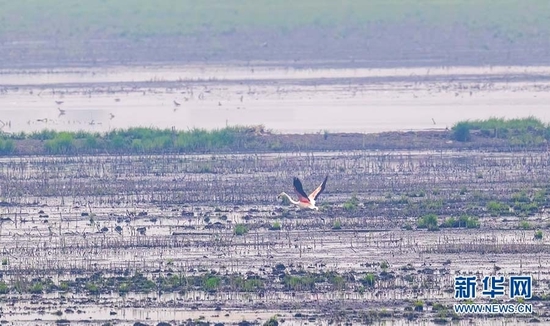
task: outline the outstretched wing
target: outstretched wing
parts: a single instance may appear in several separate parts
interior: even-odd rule
[[[320,185],[310,194],[308,198],[311,200],[315,201],[324,190],[325,188],[326,183],[328,179],[328,175],[327,175],[321,185]]]
[[[306,193],[304,192],[302,184],[300,180],[296,177],[294,177],[294,183],[293,181],[295,191],[298,193],[299,200],[300,202],[309,203],[310,201]]]

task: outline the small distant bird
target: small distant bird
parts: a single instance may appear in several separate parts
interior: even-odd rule
[[[433,117],[432,120],[432,121],[435,126],[436,124],[436,123]]]
[[[110,113],[109,112],[110,116],[110,120],[111,120],[116,116],[114,114]]]
[[[95,123],[96,125],[95,120],[92,120],[88,123],[91,125],[95,125]]]
[[[222,106],[221,102],[218,102],[218,106]]]
[[[63,109],[58,108],[59,112],[59,115],[63,115],[67,112]]]
[[[59,105],[63,104],[65,102],[63,101],[55,101],[56,104]]]
[[[324,191],[326,183],[328,179],[328,175],[327,175],[321,185],[320,185],[308,196],[303,189],[302,183],[299,178],[295,177],[293,182],[294,188],[298,195],[299,201],[294,201],[289,195],[284,192],[278,195],[278,198],[283,198],[281,197],[286,196],[291,203],[297,206],[302,209],[307,209],[318,210],[318,207],[316,207],[316,200],[323,191]]]
[[[243,102],[243,95],[240,96],[240,101]]]
[[[44,119],[37,119],[35,120],[39,122],[43,122],[47,123],[48,121],[48,119],[46,118],[42,118]]]
[[[175,100],[173,102],[176,107],[177,105],[177,107],[181,105],[181,103],[180,103]]]

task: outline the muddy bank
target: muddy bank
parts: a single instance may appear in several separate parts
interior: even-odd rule
[[[219,147],[199,146],[193,149],[178,148],[175,143],[172,147],[141,148],[129,146],[121,148],[115,148],[108,139],[97,138],[93,148],[87,145],[88,138],[74,139],[71,145],[54,149],[51,140],[28,139],[13,139],[7,140],[14,148],[7,151],[3,142],[3,155],[43,155],[54,154],[58,155],[95,154],[103,155],[110,154],[203,154],[207,153],[216,154],[243,153],[278,153],[320,151],[352,151],[356,150],[377,151],[416,151],[420,150],[433,151],[450,151],[471,150],[503,152],[547,151],[547,143],[544,139],[536,142],[519,142],[513,138],[504,139],[485,136],[478,132],[473,132],[470,141],[456,141],[452,130],[442,130],[374,133],[367,134],[355,133],[332,133],[327,131],[314,134],[274,134],[259,127],[232,136],[233,140]]]

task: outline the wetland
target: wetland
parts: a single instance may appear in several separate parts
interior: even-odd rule
[[[47,3],[0,1],[0,323],[12,325],[449,325],[525,325],[549,323],[550,209],[549,129],[548,7],[545,1],[508,1],[496,7],[491,0],[446,2],[328,1],[253,1],[201,2],[160,0],[154,2],[103,1],[101,5],[54,0]],[[478,297],[472,301],[454,299],[454,276],[532,275],[534,296],[529,300]],[[292,177],[299,176],[308,193],[328,174],[328,185],[317,201],[320,211],[299,211],[276,197],[282,190],[292,195]],[[456,314],[452,307],[456,303],[532,303],[532,314]]]
[[[85,155],[4,155],[0,162],[1,223],[0,227],[2,320],[16,324],[81,323],[114,324],[263,324],[270,321],[287,324],[428,324],[518,324],[547,320],[550,253],[547,237],[550,221],[546,212],[550,201],[549,155],[545,148],[525,146],[521,149],[491,150],[452,149],[428,150],[339,150],[188,154],[184,153]],[[453,276],[460,274],[484,275],[498,272],[505,275],[528,273],[534,277],[533,314],[523,315],[464,316],[453,313]],[[317,201],[321,211],[298,211],[275,198],[281,190],[291,193],[292,176],[298,175],[309,190],[326,175],[330,175],[326,190]],[[513,302],[504,297],[493,302]]]

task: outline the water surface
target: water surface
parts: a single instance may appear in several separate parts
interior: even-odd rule
[[[450,127],[458,121],[466,119],[482,119],[494,116],[513,118],[531,115],[550,122],[548,105],[550,98],[550,67],[475,67],[375,69],[296,69],[271,67],[223,66],[181,66],[177,67],[151,67],[48,70],[0,70],[0,126],[4,132],[29,132],[43,129],[103,131],[137,126],[184,129],[197,127],[211,129],[234,125],[261,124],[280,133],[335,132],[375,132],[399,130],[415,130]]]

